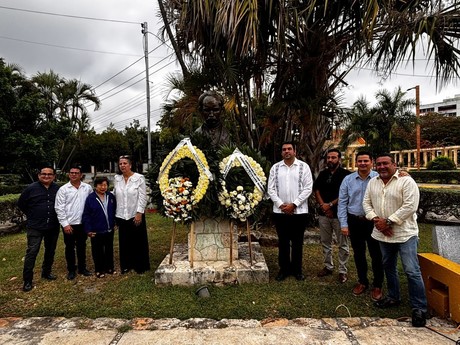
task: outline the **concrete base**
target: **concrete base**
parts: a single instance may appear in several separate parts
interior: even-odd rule
[[[209,284],[219,285],[230,284],[257,283],[268,283],[269,279],[269,271],[262,252],[259,243],[252,243],[253,262],[251,267],[249,257],[249,248],[248,243],[239,243],[238,245],[239,260],[233,260],[233,265],[230,267],[229,261],[195,261],[192,269],[188,257],[188,248],[187,244],[178,244],[174,245],[173,263],[169,265],[169,253],[164,259],[155,272],[155,284],[164,285],[183,285],[187,286]]]

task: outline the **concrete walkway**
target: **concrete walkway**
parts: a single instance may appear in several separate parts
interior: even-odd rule
[[[56,318],[41,317],[37,318],[0,318],[0,345],[64,345],[89,344],[93,345],[182,344],[200,345],[204,344],[273,345],[288,344],[349,344],[424,345],[460,344],[460,329],[445,320],[434,318],[430,319],[425,328],[413,328],[408,320],[369,318],[309,319],[305,318],[291,320],[284,319],[262,320],[229,320],[191,319],[186,320],[170,319],[137,319],[129,320],[100,318],[95,320],[83,318]]]

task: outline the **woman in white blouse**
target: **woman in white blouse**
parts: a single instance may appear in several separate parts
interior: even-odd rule
[[[133,269],[140,274],[150,269],[148,241],[146,224],[144,212],[147,204],[146,184],[144,175],[133,172],[131,158],[128,156],[120,156],[119,161],[119,167],[121,174],[115,176],[113,195],[114,194],[117,202],[116,215],[116,221],[119,228],[119,252],[121,273],[124,274]]]

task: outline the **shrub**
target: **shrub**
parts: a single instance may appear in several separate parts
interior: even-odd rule
[[[427,166],[427,170],[455,170],[456,166],[454,162],[449,158],[445,156],[438,156],[433,160],[429,162]]]

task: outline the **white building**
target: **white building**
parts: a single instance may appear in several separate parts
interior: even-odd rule
[[[444,114],[450,116],[460,116],[460,93],[451,98],[445,99],[441,102],[429,104],[420,105],[420,114],[423,115],[429,113],[435,112],[440,114]]]

